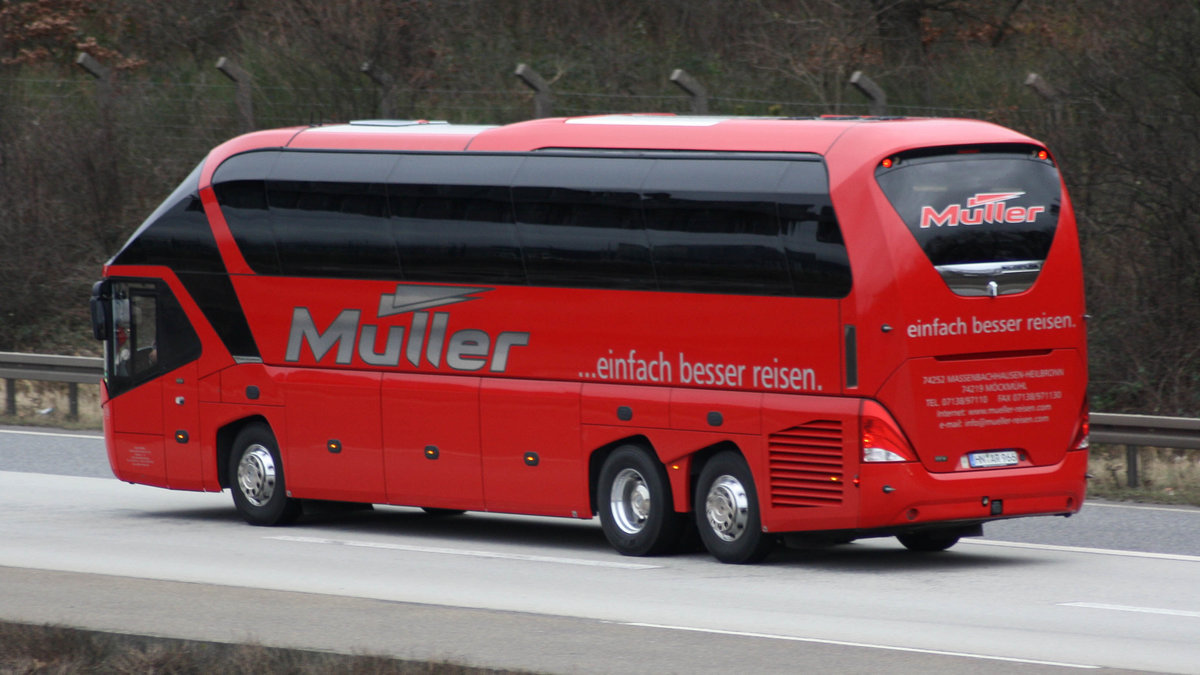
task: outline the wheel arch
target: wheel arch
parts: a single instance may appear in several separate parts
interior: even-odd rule
[[[763,503],[753,468],[747,456],[735,442],[723,440],[704,449],[702,461],[695,462],[691,474],[693,478],[692,489],[695,517],[700,539],[708,551],[721,562],[735,564],[755,563],[761,561],[775,545],[778,536],[762,530]]]
[[[731,440],[725,439],[710,445],[697,451],[690,456],[691,460],[688,475],[688,488],[686,497],[689,511],[692,510],[691,503],[696,491],[699,478],[705,466],[712,457],[727,451],[739,454],[749,466],[749,459],[741,447]],[[751,474],[755,473],[751,467]]]
[[[223,490],[231,487],[229,480],[229,466],[234,440],[243,429],[254,424],[262,424],[274,435],[275,431],[266,417],[262,415],[251,415],[228,423],[218,429],[216,433],[216,462],[219,484]]]
[[[609,442],[593,450],[589,457],[588,474],[589,505],[593,514],[599,514],[599,507],[597,486],[601,470],[608,456],[618,448],[628,445],[633,445],[639,447],[655,460],[661,464],[661,460],[658,456],[653,445],[648,437],[642,434],[635,434]]]
[[[589,505],[593,514],[599,514],[599,507],[597,486],[601,469],[609,455],[618,448],[627,445],[634,445],[640,447],[660,464],[672,488],[674,511],[688,514],[693,511],[692,500],[700,474],[708,460],[724,451],[733,451],[749,463],[749,459],[739,445],[732,440],[724,439],[698,449],[668,462],[663,462],[657,447],[648,436],[641,434],[631,434],[596,448],[589,457],[588,472]],[[672,470],[676,465],[687,470],[683,472]]]

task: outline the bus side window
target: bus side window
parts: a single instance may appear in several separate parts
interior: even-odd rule
[[[112,323],[107,352],[109,361],[107,370],[110,395],[116,395],[198,358],[201,351],[199,339],[175,297],[165,285],[158,282],[138,282],[116,281],[112,287]]]
[[[154,369],[157,363],[157,333],[158,315],[156,298],[153,294],[134,293],[130,299],[133,331],[131,337],[131,375],[137,377]]]
[[[115,284],[113,293],[112,332],[110,347],[110,353],[111,363],[110,374],[122,377],[129,377],[132,373],[131,363],[133,355],[131,337],[133,331],[130,302],[125,284]]]
[[[405,155],[388,178],[387,195],[392,227],[404,280],[524,285],[527,281],[514,219],[509,184],[521,159],[517,157],[480,155]]]
[[[158,315],[154,284],[115,283],[113,287],[112,302],[112,312],[111,375],[132,380],[140,380],[157,363],[156,342]]]
[[[513,194],[516,217],[529,283],[536,285],[655,290],[656,283],[647,235],[643,225],[639,188],[652,162],[635,158],[538,156],[526,157],[514,181]]]
[[[806,297],[840,298],[850,293],[852,281],[848,256],[837,218],[833,210],[824,166],[817,162],[791,162],[779,186],[780,237],[786,256],[794,292],[797,296]]]
[[[660,290],[768,295],[790,295],[792,291],[785,255],[781,247],[775,189],[787,165],[783,160],[657,159],[642,187],[645,220]]]

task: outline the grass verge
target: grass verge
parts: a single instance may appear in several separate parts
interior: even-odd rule
[[[0,622],[0,672],[4,675],[40,675],[78,673],[124,675],[151,673],[158,675],[206,675],[210,673],[276,673],[298,675],[451,675],[518,674],[526,671],[486,669],[443,662],[416,662],[369,655],[347,655],[313,651],[272,648],[256,645],[214,643],[108,633],[56,626]]]
[[[1129,485],[1129,470],[1125,446],[1093,446],[1090,450],[1088,496],[1113,500],[1165,504],[1180,504],[1200,506],[1200,450],[1161,448],[1137,448],[1137,479],[1134,486]]]

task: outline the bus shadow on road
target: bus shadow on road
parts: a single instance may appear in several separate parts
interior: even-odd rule
[[[946,551],[927,553],[910,551],[895,543],[893,547],[885,544],[886,540],[866,540],[859,542],[819,547],[791,548],[780,547],[767,558],[767,564],[842,572],[857,572],[877,574],[939,571],[967,571],[985,568],[1004,568],[1027,567],[1045,562],[1024,556],[960,545]]]
[[[419,508],[325,503],[308,503],[301,518],[293,524],[263,529],[276,532],[343,539],[353,537],[384,538],[398,543],[413,544],[416,539],[422,544],[518,547],[529,546],[554,550],[563,555],[615,556],[596,520],[512,515],[481,512],[427,512]],[[893,540],[883,538],[828,545],[777,546],[762,564],[771,567],[792,567],[806,570],[879,574],[1026,567],[1044,562],[1016,553],[961,544],[947,551],[928,553],[911,552]],[[204,507],[138,512],[139,517],[180,522],[229,523],[237,525],[243,520],[232,507]],[[629,560],[707,562],[718,565],[695,539],[673,555]]]
[[[321,530],[323,534],[411,537],[476,544],[542,546],[561,549],[565,553],[613,553],[596,520],[523,516],[478,512],[429,514],[420,509],[400,507],[378,506],[373,509],[344,511],[313,509],[307,511],[296,527],[307,530]]]

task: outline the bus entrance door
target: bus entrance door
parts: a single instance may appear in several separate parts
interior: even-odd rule
[[[174,489],[203,490],[201,464],[203,455],[200,435],[197,375],[197,362],[193,361],[175,370],[162,379],[163,395],[163,413],[164,455],[168,487]]]

